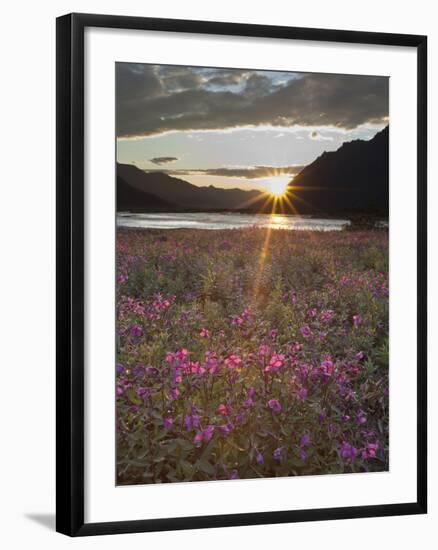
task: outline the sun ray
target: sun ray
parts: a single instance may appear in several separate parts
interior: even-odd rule
[[[299,215],[299,212],[296,207],[290,199],[290,196],[293,196],[292,193],[291,194],[289,190],[282,198],[282,199],[292,211],[295,215]]]
[[[275,174],[274,175],[264,178],[261,183],[264,185],[268,193],[275,197],[280,197],[284,195],[287,190],[291,177],[286,174],[279,175]]]
[[[272,218],[275,214],[276,205],[279,198],[274,195],[272,203],[272,209],[270,215],[270,219],[267,227],[265,237],[261,249],[258,262],[257,270],[254,279],[253,291],[252,296],[251,307],[254,308],[257,303],[260,291],[262,281],[263,273],[268,253],[270,239],[273,225],[270,223]],[[267,204],[266,201],[264,206]]]

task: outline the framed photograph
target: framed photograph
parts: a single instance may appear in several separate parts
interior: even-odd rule
[[[426,36],[83,14],[69,14],[57,19],[57,531],[74,536],[427,513],[426,428]]]

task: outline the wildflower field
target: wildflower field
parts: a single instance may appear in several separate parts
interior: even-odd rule
[[[250,228],[235,230],[117,230],[117,351],[116,382],[117,416],[117,484],[136,484],[378,471],[388,470],[388,235],[386,231],[309,232]]]

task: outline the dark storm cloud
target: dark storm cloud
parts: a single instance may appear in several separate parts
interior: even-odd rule
[[[138,64],[116,63],[116,83],[117,103],[123,108],[124,103],[131,104],[135,104],[135,107],[140,108],[143,101],[149,101],[155,97],[161,95],[164,90],[161,80],[157,76],[155,66],[150,65]]]
[[[290,175],[296,175],[305,167],[301,165],[293,165],[295,166],[276,167],[268,166],[242,167],[229,167],[209,169],[181,170],[171,171],[172,175],[176,175],[180,176],[185,175],[205,175],[233,177],[251,179],[263,178],[285,174]]]
[[[280,84],[275,82],[275,73],[236,70],[236,74],[231,70],[204,70],[191,68],[117,64],[117,120],[119,137],[140,137],[174,131],[216,130],[251,126],[268,125],[281,127],[308,126],[322,127],[332,126],[344,129],[352,129],[364,123],[382,123],[388,115],[388,78],[382,77],[345,75],[306,74]],[[240,84],[239,91],[235,90],[235,84]]]
[[[149,159],[150,161],[151,162],[158,165],[161,165],[177,161],[179,159],[176,157],[155,157],[151,159]]]
[[[274,88],[272,80],[265,76],[261,75],[257,73],[253,73],[246,81],[246,85],[244,90],[244,94],[249,97],[254,97],[266,95],[270,93]]]
[[[187,70],[185,67],[169,66],[162,66],[157,69],[157,73],[166,92],[172,93],[195,88],[201,85],[204,81],[203,77],[196,72]]]
[[[233,70],[221,70],[214,70],[214,72],[207,73],[206,84],[210,87],[223,87],[239,85],[252,75],[254,73],[253,71],[241,70],[237,69]]]

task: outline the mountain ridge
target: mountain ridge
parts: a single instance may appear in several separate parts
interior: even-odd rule
[[[266,194],[255,190],[248,191],[236,188],[224,189],[212,186],[202,187],[194,185],[182,179],[176,178],[160,171],[145,172],[132,165],[117,163],[117,174],[124,188],[129,187],[147,195],[153,195],[166,202],[173,204],[180,209],[236,209],[244,207],[247,203]],[[127,209],[123,199],[117,204],[118,210]],[[147,206],[147,201],[140,201],[136,209],[140,210],[143,206]]]
[[[349,210],[354,211],[380,211],[383,215],[388,215],[389,203],[389,126],[387,126],[369,140],[354,140],[344,143],[336,151],[324,152],[311,163],[301,170],[290,184],[290,190],[304,209],[324,212]]]
[[[387,216],[389,207],[389,125],[369,140],[354,140],[344,143],[335,151],[325,151],[312,162],[303,168],[291,181],[288,188],[292,206],[288,205],[286,201],[275,201],[273,197],[262,191],[233,188],[224,189],[211,185],[202,187],[194,185],[184,180],[159,171],[145,172],[135,166],[127,164],[117,164],[117,211],[127,210],[136,211],[190,211],[221,210],[259,212],[273,212],[334,215],[346,212],[371,213]]]

